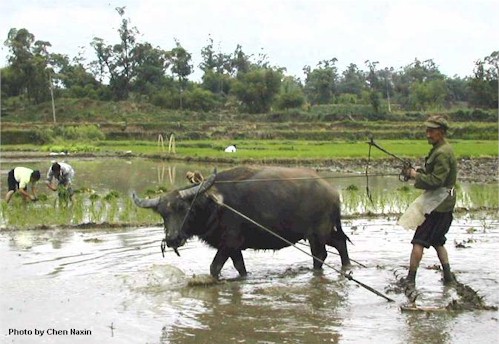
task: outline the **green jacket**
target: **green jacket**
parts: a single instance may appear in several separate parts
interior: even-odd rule
[[[445,139],[444,141],[436,145],[430,150],[429,154],[425,159],[425,166],[424,170],[418,170],[419,173],[416,178],[414,186],[419,189],[432,190],[442,186],[451,189],[455,187],[457,176],[457,161],[451,146]],[[446,212],[453,211],[456,201],[456,193],[454,189],[449,195],[434,211],[439,212]]]

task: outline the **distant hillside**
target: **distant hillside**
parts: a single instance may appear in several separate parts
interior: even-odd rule
[[[157,140],[159,133],[165,136],[174,133],[180,139],[247,139],[334,140],[364,140],[371,135],[379,139],[425,138],[421,124],[429,114],[421,113],[403,113],[373,114],[368,107],[339,105],[317,106],[307,110],[299,109],[272,112],[267,114],[237,114],[225,112],[210,113],[166,110],[147,103],[121,102],[105,102],[87,99],[59,99],[55,104],[56,125],[54,126],[51,102],[33,106],[12,106],[2,111],[1,143],[44,143],[44,137],[51,135],[54,128],[63,127],[82,127],[82,125],[93,125],[109,140],[134,139]],[[492,111],[465,109],[457,109],[445,112],[452,124],[451,136],[456,139],[471,139],[498,140],[497,114]]]

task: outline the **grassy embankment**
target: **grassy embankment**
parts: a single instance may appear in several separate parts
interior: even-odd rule
[[[368,148],[367,141],[355,142],[338,141],[336,142],[301,140],[223,140],[214,142],[210,140],[190,140],[176,142],[176,153],[168,152],[168,142],[164,147],[153,141],[104,141],[86,144],[70,142],[44,145],[2,145],[2,151],[58,152],[67,150],[73,153],[86,153],[84,152],[121,155],[128,151],[132,155],[168,159],[212,161],[225,161],[233,163],[244,163],[253,162],[258,163],[315,162],[336,159],[365,159],[368,155]],[[498,157],[498,141],[488,140],[450,140],[458,158],[473,158]],[[407,159],[420,159],[428,153],[430,147],[425,140],[375,140],[381,146],[394,154]],[[386,154],[373,147],[370,154],[373,159],[389,158]],[[236,144],[238,149],[235,153],[224,153],[223,148],[229,144]]]
[[[261,115],[244,115],[238,116],[225,114],[217,116],[211,115],[204,120],[195,115],[180,119],[178,114],[168,115],[161,121],[157,115],[139,120],[146,115],[131,115],[126,123],[106,121],[75,123],[75,117],[70,117],[71,122],[63,122],[57,125],[47,122],[2,122],[2,151],[19,150],[49,152],[68,151],[72,153],[121,153],[129,151],[134,154],[190,160],[224,159],[236,163],[249,161],[262,162],[295,160],[325,160],[339,158],[358,158],[367,157],[367,142],[371,136],[385,148],[397,155],[410,158],[426,156],[428,148],[420,115],[415,119],[403,114],[393,115],[391,120],[344,120],[326,121],[318,115],[308,114],[309,120],[299,117],[293,120],[273,122],[273,117]],[[498,157],[498,126],[496,122],[454,122],[448,136],[454,147],[458,157]],[[176,154],[168,154],[168,140],[172,132],[175,136]],[[222,151],[228,144],[235,144],[239,147],[237,153],[229,155]],[[372,153],[373,159],[387,157],[375,148]]]
[[[46,103],[35,106],[11,106],[12,112],[2,118],[2,150],[67,151],[74,153],[97,152],[120,153],[131,150],[133,154],[155,155],[162,154],[166,151],[157,145],[160,134],[167,148],[169,135],[174,132],[176,140],[176,155],[169,158],[188,159],[226,159],[236,163],[250,160],[263,161],[285,159],[299,160],[365,157],[367,149],[365,143],[371,137],[393,153],[406,157],[423,157],[428,151],[422,123],[428,114],[403,112],[373,115],[368,106],[354,105],[325,105],[312,107],[309,111],[298,110],[261,114],[201,113],[165,110],[146,103],[116,102],[102,102],[85,99],[56,99],[57,124],[52,124],[51,103]],[[446,111],[452,125],[449,136],[459,157],[497,157],[498,126],[496,112],[469,109],[456,109]],[[222,149],[229,144],[236,144],[240,150],[228,158]],[[383,153],[373,150],[373,158],[383,157]]]

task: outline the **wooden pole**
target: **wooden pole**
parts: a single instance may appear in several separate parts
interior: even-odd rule
[[[173,133],[170,136],[169,140],[169,144],[168,151],[170,153],[176,154],[176,150],[175,137]]]
[[[161,147],[161,151],[164,152],[164,142],[163,137],[160,133],[158,136],[158,140],[157,143],[158,147]]]
[[[55,105],[54,98],[53,87],[51,75],[49,74],[50,91],[51,95],[52,107],[53,119],[53,123],[56,124],[56,120]]]

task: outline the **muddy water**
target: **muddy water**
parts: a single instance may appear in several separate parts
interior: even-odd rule
[[[76,172],[74,183],[74,189],[91,189],[103,195],[110,191],[117,191],[122,194],[127,195],[134,191],[140,194],[148,190],[155,190],[159,187],[165,187],[169,190],[186,185],[187,181],[185,177],[187,171],[200,171],[205,177],[211,174],[215,168],[222,170],[230,166],[217,165],[177,163],[157,161],[137,158],[132,159],[120,158],[82,158],[74,159],[70,156],[57,159],[64,160],[72,165]],[[410,195],[404,204],[390,194],[404,186],[408,186],[412,189],[409,183],[400,182],[396,176],[370,176],[368,182],[364,175],[364,171],[341,173],[323,170],[319,174],[339,189],[340,193],[346,193],[348,188],[353,185],[357,186],[356,198],[362,198],[360,202],[354,199],[351,203],[344,202],[343,214],[362,213],[372,211],[364,191],[368,185],[376,204],[376,212],[395,213],[402,211],[415,197]],[[457,207],[472,208],[484,206],[490,207],[497,206],[499,194],[499,186],[495,183],[482,183],[460,182]],[[0,192],[3,197],[7,191],[7,185],[6,181],[8,172],[16,166],[24,166],[34,169],[39,169],[44,177],[54,157],[43,158],[37,157],[32,159],[14,160],[4,159],[0,161]],[[46,188],[43,182],[39,182],[37,189],[39,194],[46,194],[54,199],[55,194]],[[492,200],[495,204],[487,204],[488,200]],[[350,197],[346,195],[345,199]]]
[[[244,251],[249,276],[243,280],[236,279],[237,273],[229,262],[222,271],[222,283],[209,286],[187,286],[193,275],[206,274],[215,252],[194,239],[181,249],[179,258],[169,250],[162,259],[159,246],[162,235],[162,228],[151,228],[87,231],[63,229],[43,231],[0,232],[1,285],[0,289],[1,343],[482,343],[497,342],[499,313],[495,311],[412,313],[401,312],[399,306],[407,302],[405,295],[384,292],[395,280],[394,271],[405,271],[409,253],[411,233],[396,226],[394,219],[374,220],[345,221],[345,228],[355,245],[350,246],[351,257],[366,266],[353,265],[351,272],[355,278],[395,300],[391,303],[326,267],[322,273],[313,273],[311,258],[294,248],[277,251]],[[458,280],[478,291],[489,305],[499,305],[497,261],[498,257],[499,221],[461,218],[455,222],[448,237],[448,246],[452,264]],[[444,306],[457,296],[453,289],[442,285],[440,273],[433,268],[437,261],[435,253],[429,250],[423,259],[417,281],[420,306]],[[339,257],[331,253],[326,260],[336,269],[340,268]],[[80,334],[71,334],[71,329],[79,330]]]
[[[72,165],[76,171],[74,182],[75,189],[82,188],[90,188],[100,192],[114,190],[125,194],[131,190],[142,192],[148,189],[154,189],[159,186],[165,186],[169,187],[185,185],[186,181],[185,175],[188,170],[200,170],[205,176],[213,171],[214,167],[205,165],[159,162],[145,159],[105,158],[82,158],[74,159],[70,157],[58,158],[57,161],[65,161]],[[45,176],[53,158],[37,158],[31,159],[3,160],[1,164],[1,182],[2,193],[7,191],[6,179],[8,171],[17,166],[23,166],[39,170]],[[49,193],[47,188],[42,185],[38,187],[41,193]]]
[[[345,221],[344,229],[355,244],[350,246],[350,256],[366,266],[354,265],[350,271],[353,277],[396,301],[388,302],[328,267],[321,273],[313,272],[311,258],[293,247],[279,251],[243,252],[250,276],[243,280],[237,279],[237,273],[229,261],[222,271],[222,283],[209,286],[188,286],[194,276],[208,273],[215,251],[194,239],[180,250],[181,258],[169,251],[162,258],[159,246],[163,233],[161,228],[137,228],[101,230],[79,230],[64,228],[53,230],[0,232],[0,343],[391,343],[485,343],[498,341],[498,311],[404,313],[399,308],[407,302],[405,295],[390,292],[396,273],[405,274],[409,257],[411,233],[396,226],[394,218]],[[476,216],[472,218],[462,217],[455,221],[448,238],[448,247],[452,265],[459,281],[478,291],[488,305],[499,305],[497,251],[499,240],[499,220],[497,216]],[[185,171],[198,170],[208,176],[214,166],[174,164],[137,159],[93,159],[73,161],[66,159],[76,168],[75,188],[90,187],[100,192],[115,190],[126,193],[133,189],[140,193],[158,186],[176,187],[185,184]],[[435,253],[427,250],[418,276],[419,306],[443,307],[457,297],[455,289],[442,286]],[[44,174],[51,161],[37,159],[24,161],[2,161],[0,187],[3,196],[7,171],[17,165],[39,168]],[[401,185],[396,178],[369,178],[373,194],[388,193]],[[334,180],[342,191],[352,184],[358,184],[361,191],[365,186],[365,179],[353,177]],[[463,184],[463,191],[473,187],[475,195],[491,185]],[[336,269],[340,269],[339,257],[331,253],[326,260]]]

